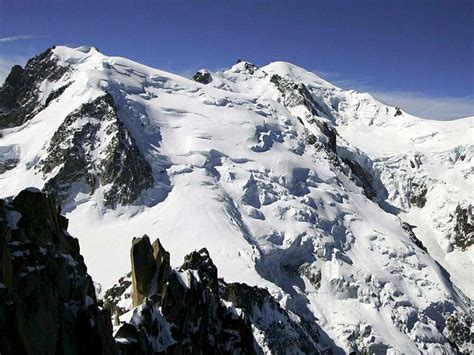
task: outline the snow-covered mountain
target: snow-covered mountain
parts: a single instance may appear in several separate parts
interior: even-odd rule
[[[191,80],[118,57],[108,57],[91,47],[55,47],[30,60],[24,69],[16,65],[0,90],[0,197],[12,196],[30,185],[56,194],[70,221],[69,231],[79,239],[90,275],[106,289],[131,270],[127,256],[132,238],[145,234],[159,238],[171,255],[171,265],[178,266],[189,251],[206,247],[221,276],[228,282],[241,282],[266,288],[281,306],[299,318],[303,327],[319,329],[319,337],[313,340],[337,352],[402,353],[469,353],[472,346],[472,317],[474,237],[473,214],[473,185],[474,117],[444,122],[416,118],[397,108],[387,106],[367,94],[341,90],[312,73],[289,63],[273,62],[261,68],[242,60],[225,71],[215,73],[202,69]],[[262,349],[266,349],[264,336],[258,337]]]

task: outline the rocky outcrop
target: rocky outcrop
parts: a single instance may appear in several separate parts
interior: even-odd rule
[[[453,313],[446,320],[446,326],[444,332],[445,336],[454,344],[460,354],[472,354],[472,350],[474,347],[474,333],[472,330],[472,318],[466,314],[458,312]]]
[[[208,84],[213,81],[212,80],[211,74],[206,70],[200,70],[193,75],[192,80],[203,84]]]
[[[52,47],[43,53],[29,60],[24,69],[20,66],[16,65],[12,68],[3,85],[0,89],[0,129],[5,128],[13,127],[21,125],[32,118],[49,104],[53,98],[42,104],[39,99],[41,93],[40,88],[40,84],[45,81],[53,82],[58,80],[69,70],[69,66],[63,66],[58,63],[58,58],[54,55]],[[54,98],[62,94],[63,90],[57,90]]]
[[[277,74],[273,74],[270,79],[270,82],[273,83],[282,94],[283,96],[283,102],[286,106],[290,107],[294,107],[300,105],[304,105],[314,116],[318,116],[323,117],[327,115],[325,109],[318,103],[314,100],[311,94],[306,86],[302,83],[297,83],[288,78],[284,78]]]
[[[243,59],[238,59],[236,63],[236,64],[243,63],[243,67],[245,71],[251,75],[253,75],[259,68],[258,66],[252,63],[241,60]]]
[[[224,286],[222,298],[227,301],[232,303],[235,307],[240,308],[249,319],[252,324],[263,336],[258,343],[260,350],[266,353],[281,354],[294,354],[300,352],[310,354],[314,354],[320,351],[317,342],[319,338],[319,334],[316,330],[311,334],[307,329],[288,314],[271,296],[267,290],[257,287],[253,287],[240,283],[232,283]]]
[[[8,200],[0,200],[0,273],[0,354],[115,354],[117,349],[113,340],[109,312],[100,308],[97,301],[93,282],[80,254],[78,241],[67,233],[67,219],[59,215],[55,202],[52,198],[36,190],[23,190],[16,198]]]
[[[170,257],[168,252],[162,246],[158,239],[151,246],[149,237],[145,235],[141,238],[134,238],[132,242],[131,255],[131,266],[132,270],[131,274],[132,286],[132,305],[135,307],[143,303],[146,297],[150,294],[161,298],[163,293],[163,287],[169,275],[171,269],[170,264]]]
[[[156,263],[154,258],[153,251],[148,236],[145,236],[141,238],[134,238],[132,242],[131,255],[132,282],[133,288],[132,296],[133,302],[133,306],[135,307],[141,304],[147,296],[153,278],[156,270]]]
[[[426,202],[426,197],[428,190],[425,184],[421,182],[412,182],[411,184],[410,197],[410,204],[417,207],[422,208],[425,206]]]
[[[427,249],[426,248],[421,241],[421,240],[418,239],[413,231],[413,227],[408,223],[404,222],[402,222],[402,227],[407,234],[410,238],[411,241],[421,249],[426,252],[427,252]]]
[[[160,352],[174,354],[193,353],[198,354],[235,352],[245,354],[253,353],[254,347],[251,326],[246,318],[238,315],[221,302],[218,292],[217,270],[205,249],[187,255],[180,269],[171,270],[169,264],[169,255],[158,241],[151,245],[148,236],[133,239],[131,255],[132,259],[132,309],[120,318],[121,323],[117,328],[115,337],[120,350],[125,354],[146,354]],[[138,304],[139,299],[144,302]]]
[[[343,162],[350,168],[352,177],[363,189],[365,195],[370,199],[375,199],[377,196],[377,191],[374,185],[375,185],[373,176],[368,172],[356,161],[351,160],[342,158]]]
[[[68,83],[55,90],[52,90],[51,92],[46,99],[45,102],[44,106],[46,106],[47,107],[52,101],[56,99],[63,94],[65,90],[69,87],[71,83]]]
[[[195,251],[186,256],[181,268],[171,269],[169,265],[169,255],[157,239],[151,246],[148,236],[132,240],[132,287],[127,287],[127,278],[122,278],[118,284],[106,292],[105,306],[121,316],[116,321],[115,338],[122,354],[147,354],[151,353],[182,354],[237,353],[241,354],[270,353],[319,353],[318,334],[308,332],[298,321],[296,316],[288,314],[271,296],[266,290],[238,283],[228,284],[218,279],[217,270],[206,249]],[[131,297],[134,302],[126,309],[120,308]],[[135,302],[140,299],[144,300],[140,305]]]
[[[453,244],[462,250],[464,250],[468,248],[474,244],[474,215],[473,211],[474,209],[472,205],[464,207],[463,208],[459,204],[454,212],[454,218],[455,224],[453,230]]]
[[[306,86],[302,83],[297,83],[287,78],[284,78],[277,74],[273,74],[269,81],[275,85],[282,95],[283,104],[287,107],[291,108],[301,105],[305,106],[312,117],[308,122],[310,124],[315,124],[326,138],[325,145],[329,150],[335,153],[336,151],[336,141],[337,135],[336,130],[320,118],[328,116],[326,109],[314,99]]]
[[[214,294],[218,294],[218,286],[217,269],[210,257],[207,249],[203,248],[199,252],[195,251],[185,256],[184,261],[180,269],[181,273],[187,270],[197,270],[201,281],[207,289],[208,289]]]
[[[161,299],[163,295],[164,287],[165,283],[169,276],[171,270],[170,261],[170,255],[164,248],[160,243],[159,239],[156,239],[152,246],[153,250],[153,255],[156,262],[156,281],[157,287],[155,292]]]
[[[113,97],[107,93],[91,102],[83,105],[66,117],[62,124],[53,136],[47,150],[48,156],[37,165],[37,169],[41,171],[46,179],[45,190],[56,195],[61,202],[66,203],[71,197],[74,183],[76,192],[94,193],[99,185],[104,187],[103,198],[105,207],[113,207],[119,204],[132,204],[144,190],[153,186],[153,180],[151,168],[140,153],[133,137],[119,118]]]
[[[255,71],[259,69],[258,66],[257,66],[252,63],[250,63],[246,62],[244,65],[245,70],[251,74],[254,74]]]
[[[337,143],[337,134],[335,129],[331,127],[325,122],[322,121],[318,119],[314,119],[309,123],[317,124],[315,125],[319,128],[323,135],[327,136],[327,143],[326,145],[329,150],[335,153],[336,153],[337,146],[336,141]]]
[[[129,309],[133,302],[132,297],[132,286],[131,271],[128,274],[120,278],[117,283],[110,288],[105,291],[103,299],[104,308],[107,308],[111,313],[115,321],[118,321],[118,317],[124,313]]]

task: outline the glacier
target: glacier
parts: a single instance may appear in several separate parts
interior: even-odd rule
[[[200,70],[192,80],[119,57],[108,57],[92,47],[71,48],[56,46],[37,60],[51,68],[51,75],[32,75],[27,103],[21,102],[28,119],[2,127],[0,142],[0,197],[12,196],[27,187],[62,191],[62,209],[70,221],[69,232],[78,238],[90,275],[106,289],[131,270],[127,256],[132,238],[146,234],[159,238],[171,255],[171,264],[177,266],[188,252],[206,247],[224,280],[265,287],[279,304],[304,322],[320,326],[321,341],[336,353],[364,351],[379,353],[469,353],[470,340],[455,341],[448,326],[450,317],[472,316],[474,246],[472,229],[474,116],[446,122],[422,119],[377,101],[370,94],[342,90],[309,71],[289,63],[276,62],[260,67],[242,60],[224,71]],[[112,97],[107,120],[82,109],[106,95]],[[65,179],[60,173],[74,159],[82,162],[73,166]],[[60,159],[51,155],[55,148],[68,154]],[[112,173],[110,178],[104,178],[103,164]],[[133,192],[121,189],[133,180]],[[110,196],[117,197],[118,204],[109,205]],[[0,113],[7,114],[7,110],[0,100]],[[29,62],[33,74],[37,64]]]

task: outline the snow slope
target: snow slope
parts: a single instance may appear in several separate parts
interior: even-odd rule
[[[344,91],[329,85],[313,74],[300,69],[287,69],[293,65],[284,63],[273,63],[263,69],[271,72],[284,73],[293,73],[299,82],[305,83],[310,89],[313,95],[322,99],[327,108],[340,136],[349,146],[341,142],[339,149],[341,154],[356,157],[359,162],[380,179],[383,186],[379,199],[385,200],[398,209],[400,217],[416,227],[415,232],[428,249],[429,253],[448,270],[459,287],[472,298],[474,294],[474,279],[471,275],[474,248],[462,251],[453,247],[452,226],[453,215],[457,205],[468,206],[474,201],[472,152],[474,148],[474,116],[451,121],[441,121],[421,119],[405,113],[395,116],[396,109],[382,104],[369,95],[352,91]],[[420,208],[409,201],[413,188],[413,183],[426,184],[426,205]]]
[[[419,119],[378,102],[369,95],[340,89],[303,69],[288,63],[274,62],[260,69],[247,62],[239,62],[226,71],[210,74],[212,80],[206,85],[118,57],[108,57],[89,47],[76,48],[56,47],[52,55],[70,69],[58,82],[43,81],[40,86],[40,103],[55,89],[68,85],[64,92],[33,118],[20,126],[4,129],[0,144],[0,152],[15,152],[18,164],[0,175],[0,197],[14,195],[27,186],[43,188],[46,179],[33,167],[46,158],[48,143],[67,115],[104,94],[111,94],[117,106],[120,119],[133,137],[153,172],[154,186],[143,192],[135,204],[111,209],[104,207],[100,187],[91,194],[73,190],[70,202],[63,207],[70,221],[70,233],[78,237],[91,276],[107,288],[130,269],[128,254],[131,238],[145,234],[159,238],[172,255],[171,263],[176,266],[190,250],[206,247],[223,277],[229,282],[242,282],[267,288],[282,305],[305,320],[321,326],[321,340],[337,352],[361,351],[402,353],[456,353],[445,319],[457,312],[470,314],[474,288],[471,274],[473,246],[461,251],[452,245],[452,214],[458,204],[467,205],[473,200],[472,159],[473,118],[444,122]],[[369,175],[375,195],[368,199],[362,178],[349,167],[352,161]],[[417,208],[410,200],[416,195],[415,182],[426,184],[425,205]],[[414,225],[413,231],[429,252],[423,251],[403,228],[402,221]],[[332,132],[337,132],[337,149],[331,149]]]

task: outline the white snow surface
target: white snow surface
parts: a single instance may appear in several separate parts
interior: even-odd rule
[[[4,130],[0,142],[0,151],[15,151],[20,160],[17,167],[0,175],[0,197],[12,196],[28,186],[43,188],[44,178],[32,167],[44,157],[51,138],[69,112],[109,91],[118,104],[120,117],[137,142],[141,152],[152,168],[157,187],[145,192],[135,205],[106,210],[98,195],[77,194],[74,205],[67,208],[71,235],[78,238],[89,272],[95,281],[107,288],[130,269],[129,252],[132,238],[145,234],[159,239],[171,255],[171,265],[179,266],[185,255],[194,249],[207,248],[222,277],[228,282],[238,281],[267,288],[278,301],[294,313],[317,322],[339,350],[350,351],[348,333],[359,334],[361,346],[384,343],[389,349],[406,353],[453,351],[433,320],[421,315],[428,307],[448,301],[461,311],[469,312],[469,298],[474,296],[472,272],[473,249],[451,251],[450,238],[451,215],[458,203],[464,205],[473,201],[473,117],[446,122],[422,119],[405,114],[394,117],[395,108],[384,105],[367,94],[341,90],[312,73],[289,63],[275,62],[249,73],[243,61],[224,71],[212,74],[212,83],[205,85],[119,57],[107,57],[91,47],[55,47],[54,52],[62,64],[73,68],[57,83],[42,83],[45,93],[71,82],[62,95],[23,126]],[[305,143],[308,134],[321,135],[319,129],[307,121],[311,114],[304,106],[285,107],[278,89],[269,81],[273,73],[306,85],[313,97],[328,110],[319,118],[337,129],[338,153],[353,158],[377,175],[386,192],[384,200],[397,214],[387,212],[364,195],[362,189],[336,168],[325,152]],[[411,206],[406,196],[407,182],[415,179],[428,183],[427,204],[422,208]],[[428,249],[429,255],[417,248],[402,229],[401,220],[416,226],[415,233]],[[303,266],[322,275],[319,288],[296,271]],[[171,190],[156,204],[162,176],[168,178]],[[422,163],[419,167],[411,168],[416,156]]]

